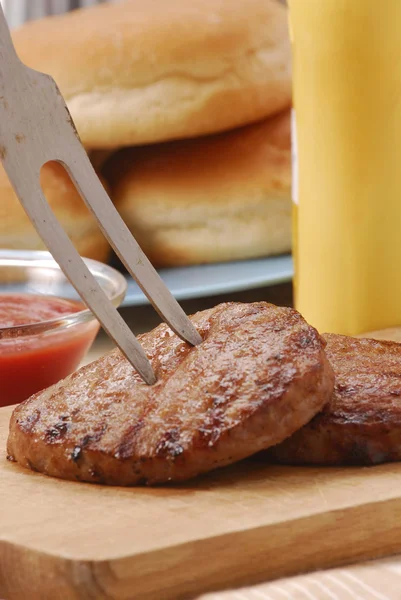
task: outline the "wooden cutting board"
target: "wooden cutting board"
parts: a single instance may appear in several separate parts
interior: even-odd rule
[[[5,446],[11,408],[0,409],[0,596],[9,600],[173,599],[190,598],[209,590],[243,585],[303,571],[401,551],[401,464],[367,468],[333,469],[272,467],[249,461],[198,479],[194,483],[167,488],[113,488],[55,480],[20,468],[6,461]]]

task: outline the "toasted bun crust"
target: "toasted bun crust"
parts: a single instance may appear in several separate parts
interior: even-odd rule
[[[104,149],[215,133],[262,119],[289,106],[291,98],[290,50],[287,28],[286,9],[275,0],[146,0],[125,0],[117,3],[107,3],[28,23],[13,32],[13,38],[19,56],[28,66],[52,75],[63,93],[83,142],[87,147]]]
[[[169,266],[235,260],[281,253],[291,249],[291,157],[290,112],[286,111],[274,118],[227,133],[188,141],[173,142],[157,146],[127,149],[116,154],[110,161],[106,171],[112,185],[112,196],[126,222],[142,247],[155,265]]]
[[[104,262],[108,258],[110,247],[97,225],[95,220],[85,205],[63,167],[54,161],[43,166],[41,177],[41,185],[48,202],[68,235],[81,255],[89,258],[93,258]],[[18,200],[3,168],[0,166],[0,247],[12,249],[46,249]]]

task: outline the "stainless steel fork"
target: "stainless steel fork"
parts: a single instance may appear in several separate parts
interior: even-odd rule
[[[156,379],[150,363],[142,347],[118,312],[112,305],[70,241],[47,202],[40,186],[40,169],[48,161],[57,161],[65,167],[84,201],[95,217],[102,231],[128,270],[159,314],[179,336],[193,345],[201,343],[201,337],[178,303],[171,294],[141,249],[119,215],[97,176],[80,141],[67,107],[54,80],[48,75],[33,70],[22,64],[15,51],[3,11],[0,6],[0,158],[18,198],[43,241],[67,277],[106,331],[147,383],[152,384]]]

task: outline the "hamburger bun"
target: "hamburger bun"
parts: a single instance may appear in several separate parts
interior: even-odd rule
[[[105,176],[110,178],[113,199],[125,221],[152,262],[158,266],[173,266],[234,260],[265,256],[289,251],[291,247],[291,155],[290,110],[268,120],[226,133],[208,137],[123,150],[113,156],[106,167]]]
[[[95,219],[87,208],[64,168],[56,162],[50,162],[43,167],[41,173],[41,184],[44,194],[55,214],[76,248],[82,256],[95,259],[104,262],[108,259],[110,248],[107,241],[99,229]],[[0,247],[11,249],[22,249],[41,250],[46,249],[17,198],[3,167],[0,167]]]
[[[113,150],[90,150],[87,152],[92,165],[96,171],[100,171],[107,162],[114,152]]]
[[[19,57],[28,66],[53,76],[66,100],[82,140],[88,149],[105,149],[191,137],[219,132],[260,120],[289,106],[291,98],[290,50],[286,9],[275,0],[125,0],[115,3],[107,3],[27,23],[13,32],[13,40]]]

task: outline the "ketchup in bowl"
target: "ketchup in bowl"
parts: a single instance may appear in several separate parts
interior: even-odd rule
[[[55,383],[75,370],[91,345],[99,328],[98,322],[93,318],[79,323],[73,315],[86,309],[82,303],[52,296],[46,296],[26,294],[0,294],[0,407],[18,403],[28,398],[33,394]]]

